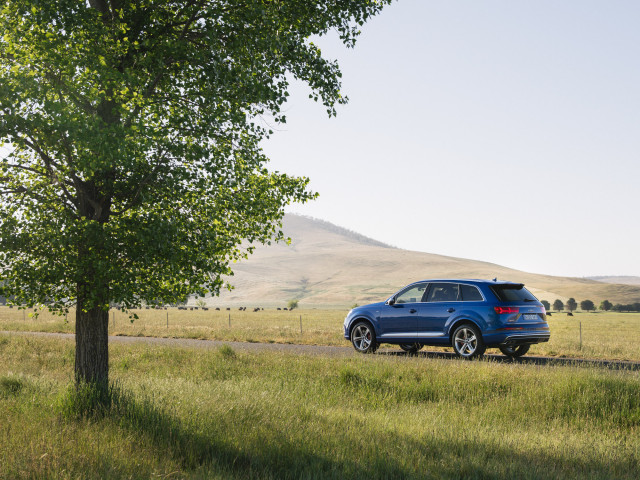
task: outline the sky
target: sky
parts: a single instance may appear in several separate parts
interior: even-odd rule
[[[338,117],[329,119],[323,107],[308,99],[308,87],[294,83],[286,109],[287,121],[262,147],[271,159],[270,169],[311,178],[310,187],[321,195],[314,203],[288,206],[287,211],[323,219],[400,248],[491,262],[529,272],[568,276],[615,275],[640,275],[640,28],[640,1],[629,1],[398,0],[365,25],[354,50],[343,47],[334,35],[317,40],[326,58],[337,59],[343,73],[342,91],[351,99],[347,105],[338,107]]]

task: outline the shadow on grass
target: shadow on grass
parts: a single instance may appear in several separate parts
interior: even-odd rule
[[[511,358],[503,355],[487,354],[482,357],[483,360],[498,363],[532,365],[567,366],[576,366],[605,368],[613,370],[625,370],[636,371],[640,370],[640,362],[588,359],[545,357],[526,356],[518,358]],[[376,355],[393,356],[411,356],[429,358],[464,361],[454,353],[450,352],[439,352],[421,351],[414,353],[409,353],[402,351],[378,351]]]
[[[244,479],[251,478],[269,479],[304,478],[366,479],[375,478],[405,478],[411,475],[395,460],[387,458],[371,459],[364,468],[356,462],[348,459],[338,461],[314,451],[307,444],[291,441],[292,436],[282,431],[282,426],[265,418],[259,419],[263,431],[270,432],[263,438],[254,439],[250,444],[237,445],[242,436],[228,430],[220,435],[218,427],[204,433],[195,420],[189,425],[170,413],[159,408],[149,400],[137,400],[133,395],[118,388],[112,388],[112,405],[109,412],[103,412],[101,421],[112,421],[124,430],[134,433],[149,442],[156,450],[171,458],[183,468],[182,474],[204,475],[206,479],[211,475],[218,475],[222,478]],[[233,419],[227,419],[222,428],[233,428]]]
[[[216,425],[208,418],[200,425],[197,418],[183,420],[159,407],[149,399],[139,399],[118,387],[111,387],[111,406],[94,417],[93,428],[99,428],[100,422],[112,422],[125,432],[135,434],[141,441],[152,446],[157,455],[166,455],[180,466],[179,477],[246,479],[274,479],[303,478],[316,479],[439,478],[490,478],[501,479],[524,478],[636,478],[638,459],[634,455],[603,458],[595,452],[591,455],[579,455],[561,445],[553,452],[537,450],[524,451],[511,444],[502,445],[499,439],[476,441],[471,434],[461,435],[460,439],[431,431],[425,424],[424,434],[405,435],[396,429],[376,429],[370,424],[375,422],[374,411],[368,419],[353,418],[348,425],[328,418],[319,413],[311,413],[308,421],[327,433],[320,439],[307,436],[305,431],[286,431],[288,423],[262,414],[254,419],[259,430],[248,435],[251,440],[243,441],[242,432],[253,427],[244,415],[235,424],[232,411]],[[103,455],[99,468],[113,476],[131,477],[127,467],[110,458]],[[304,430],[305,421],[292,422]],[[462,425],[460,433],[466,433]],[[93,472],[85,472],[91,478]]]

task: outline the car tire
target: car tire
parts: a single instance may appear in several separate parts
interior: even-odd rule
[[[376,342],[375,332],[370,323],[362,321],[357,323],[354,326],[351,331],[351,341],[356,351],[360,353],[374,353],[377,349],[378,346]]]
[[[530,349],[530,345],[526,344],[527,345],[507,346],[499,347],[500,351],[506,356],[512,358],[517,358],[522,356],[526,354]]]
[[[412,344],[399,344],[399,347],[406,352],[410,354],[416,353],[418,351],[423,348],[423,345],[417,344],[418,343],[414,343]]]
[[[483,355],[486,349],[481,335],[477,328],[470,324],[464,324],[457,327],[454,332],[452,338],[452,346],[456,354],[462,358],[469,359]]]

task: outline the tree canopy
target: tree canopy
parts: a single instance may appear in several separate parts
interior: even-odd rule
[[[587,299],[580,302],[580,306],[581,310],[586,311],[596,310],[595,309],[595,305],[593,301]]]
[[[259,143],[270,136],[273,126],[287,121],[282,110],[292,78],[308,83],[311,98],[324,104],[330,116],[335,114],[335,106],[347,100],[341,95],[338,63],[325,59],[312,39],[335,31],[347,46],[353,46],[361,25],[391,0],[199,0],[195,1],[147,0],[63,0],[56,2],[7,0],[0,7],[0,139],[10,150],[0,161],[0,269],[4,295],[14,295],[16,302],[28,304],[44,303],[60,311],[77,304],[77,336],[86,336],[78,325],[99,325],[106,337],[106,311],[110,302],[132,307],[144,302],[175,303],[192,294],[218,293],[231,263],[250,253],[253,244],[284,238],[280,229],[284,205],[314,198],[305,179],[269,171]],[[83,360],[76,351],[76,372]],[[92,373],[79,376],[92,381]]]
[[[613,305],[610,301],[606,300],[604,300],[600,303],[600,307],[599,308],[604,311],[610,311],[613,306]]]

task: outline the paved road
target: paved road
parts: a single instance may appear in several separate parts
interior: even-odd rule
[[[352,347],[304,345],[296,344],[258,343],[175,338],[109,336],[109,342],[120,344],[131,344],[142,343],[150,345],[158,345],[178,347],[216,349],[224,345],[228,345],[238,351],[256,352],[265,351],[286,352],[296,354],[314,356],[351,357],[358,355]],[[501,363],[516,363],[520,364],[561,366],[565,365],[582,366],[591,366],[610,369],[640,371],[640,362],[609,360],[586,359],[528,356],[518,359],[510,359],[501,355],[489,354],[484,357],[490,361]],[[0,334],[9,335],[32,336],[71,340],[75,339],[75,334],[35,332],[18,332],[0,331]],[[421,351],[414,355],[419,358],[433,358],[453,360],[459,360],[455,354],[448,352]],[[409,354],[391,347],[378,350],[377,355],[402,357]]]

